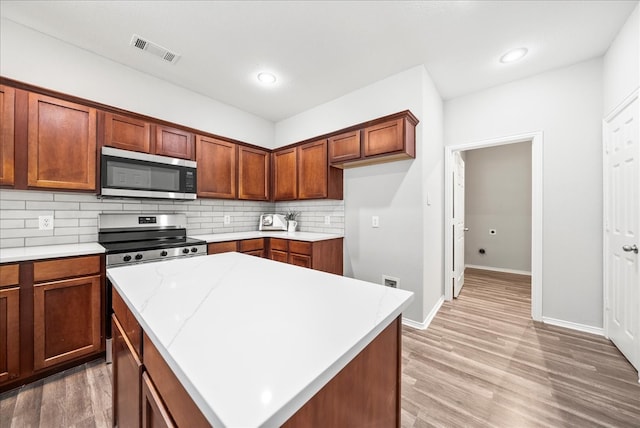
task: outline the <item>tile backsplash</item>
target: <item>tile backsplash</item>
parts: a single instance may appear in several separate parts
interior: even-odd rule
[[[311,232],[344,233],[344,201],[323,200],[317,201],[297,201],[282,203],[211,199],[201,199],[185,202],[166,200],[101,199],[92,194],[44,191],[22,191],[6,189],[0,189],[0,248],[77,243],[97,242],[98,229],[97,218],[99,213],[151,213],[158,212],[185,213],[187,217],[187,234],[192,235],[248,231],[257,230],[260,214],[267,212],[280,212],[285,213],[290,210],[300,211],[298,230]],[[38,218],[42,215],[52,215],[54,219],[54,230],[38,230]],[[230,215],[231,221],[229,225],[224,225],[224,215]],[[325,224],[325,216],[330,216],[330,225]]]

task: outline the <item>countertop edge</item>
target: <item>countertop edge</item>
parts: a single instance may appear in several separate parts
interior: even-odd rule
[[[81,244],[68,244],[45,246],[23,247],[19,247],[0,249],[0,264],[58,258],[98,254],[105,253],[105,249],[97,243],[85,243]]]

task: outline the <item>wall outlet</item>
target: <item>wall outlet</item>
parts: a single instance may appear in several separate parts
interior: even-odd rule
[[[399,282],[400,282],[399,278],[393,277],[386,275],[382,275],[382,284],[385,286],[394,288],[398,288]]]
[[[42,215],[44,216],[39,216],[39,230],[53,230],[54,228],[54,219],[52,215]]]
[[[231,219],[230,215],[224,215],[223,221],[224,223],[224,225],[228,225],[231,224]]]
[[[325,225],[329,225],[331,224],[330,217],[331,216],[327,215],[324,218],[324,223]]]
[[[497,233],[496,229],[489,229],[489,234],[492,235],[496,235]]]
[[[379,226],[379,216],[372,216],[372,227],[374,228],[378,228]]]

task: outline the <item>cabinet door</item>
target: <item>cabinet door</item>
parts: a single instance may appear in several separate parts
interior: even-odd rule
[[[15,145],[14,134],[14,128],[15,92],[14,88],[0,85],[0,185],[14,185],[14,149]]]
[[[147,153],[151,153],[151,142],[150,123],[124,116],[109,113],[105,113],[105,136],[104,145],[121,149]]]
[[[155,154],[160,155],[191,160],[194,160],[194,151],[193,134],[189,132],[177,129],[159,125],[156,125],[156,139]]]
[[[297,152],[295,147],[274,152],[273,154],[274,176],[274,198],[276,201],[283,200],[293,200],[297,198],[298,193],[297,170]]]
[[[381,155],[396,152],[402,152],[404,148],[403,127],[404,119],[398,119],[392,121],[368,127],[364,129],[364,135],[363,139],[364,153],[365,157]]]
[[[269,199],[269,181],[270,177],[269,170],[270,157],[267,151],[240,146],[238,156],[238,198],[248,200],[260,200],[265,201]]]
[[[216,254],[228,252],[233,252],[237,251],[237,241],[229,241],[225,242],[208,243],[208,254]]]
[[[89,354],[99,352],[101,348],[101,318],[100,275],[36,284],[33,289],[34,297],[34,366],[35,370],[45,368]]]
[[[96,190],[96,109],[33,93],[29,93],[28,114],[28,185],[34,187],[68,189]]]
[[[289,263],[293,265],[309,268],[313,267],[312,266],[312,257],[308,255],[298,254],[294,253],[290,253],[289,256]]]
[[[170,428],[175,426],[172,419],[161,398],[146,372],[142,373],[142,428]],[[126,425],[118,425],[122,427]]]
[[[298,199],[318,199],[327,197],[328,174],[327,143],[326,139],[303,145],[298,147]]]
[[[329,159],[330,163],[341,163],[348,160],[359,159],[361,156],[361,134],[359,129],[355,131],[349,132],[331,137],[328,139],[329,153]]]
[[[112,314],[113,353],[113,364],[112,368],[113,372],[112,398],[113,402],[113,418],[114,426],[123,427],[139,427],[141,415],[140,409],[141,391],[141,384],[142,363],[133,349],[123,329],[116,316]]]
[[[199,197],[217,198],[236,199],[236,167],[237,145],[225,141],[207,137],[197,136],[196,141],[196,157],[198,166],[197,171],[197,193]]]
[[[13,288],[0,289],[0,384],[1,384],[19,377],[20,344],[19,333],[19,287],[11,287]]]
[[[288,263],[288,252],[280,250],[276,250],[272,249],[270,253],[270,259],[276,261],[282,262],[284,263]]]

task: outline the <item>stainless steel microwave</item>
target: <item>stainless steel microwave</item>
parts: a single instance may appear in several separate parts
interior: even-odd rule
[[[122,197],[191,200],[196,199],[197,181],[196,162],[187,160],[117,149],[109,147],[103,147],[101,153],[101,196],[108,197]]]

